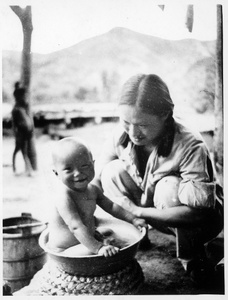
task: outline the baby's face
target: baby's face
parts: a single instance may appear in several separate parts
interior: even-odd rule
[[[93,179],[95,174],[94,169],[94,165],[90,153],[85,149],[78,149],[73,151],[69,151],[66,155],[59,160],[57,170],[58,175],[64,184],[71,189],[75,191],[85,191],[88,185]]]

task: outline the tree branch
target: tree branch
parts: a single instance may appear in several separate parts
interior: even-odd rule
[[[14,13],[18,16],[22,24],[23,28],[25,27],[31,31],[33,30],[32,20],[31,15],[31,6],[27,6],[24,8],[19,7],[21,6],[10,6],[10,7]]]
[[[19,6],[10,6],[10,7],[13,11],[19,18],[20,19],[21,19],[23,15],[23,10],[25,9],[23,9]]]

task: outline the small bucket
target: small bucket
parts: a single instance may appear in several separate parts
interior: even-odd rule
[[[16,291],[29,284],[30,281],[34,274],[41,269],[46,261],[46,255],[42,248],[40,247],[38,242],[41,232],[46,228],[46,224],[32,218],[31,214],[22,213],[21,217],[8,218],[3,220],[3,279],[8,282],[11,289],[12,293]]]

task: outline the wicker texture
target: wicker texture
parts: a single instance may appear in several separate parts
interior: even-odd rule
[[[39,273],[39,294],[44,296],[49,295],[64,296],[71,295],[130,295],[137,294],[141,287],[143,283],[144,279],[143,273],[141,268],[137,261],[133,259],[128,266],[121,270],[115,273],[107,275],[92,277],[75,276],[65,272],[59,269],[57,265],[49,261],[43,268]]]

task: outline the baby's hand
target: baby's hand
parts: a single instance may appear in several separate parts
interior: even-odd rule
[[[98,254],[101,255],[102,255],[106,257],[115,255],[116,254],[119,252],[119,248],[117,247],[115,247],[111,245],[104,245],[99,249]]]
[[[140,218],[134,218],[133,221],[133,225],[141,231],[142,227],[146,228],[147,230],[148,226],[144,219]]]

